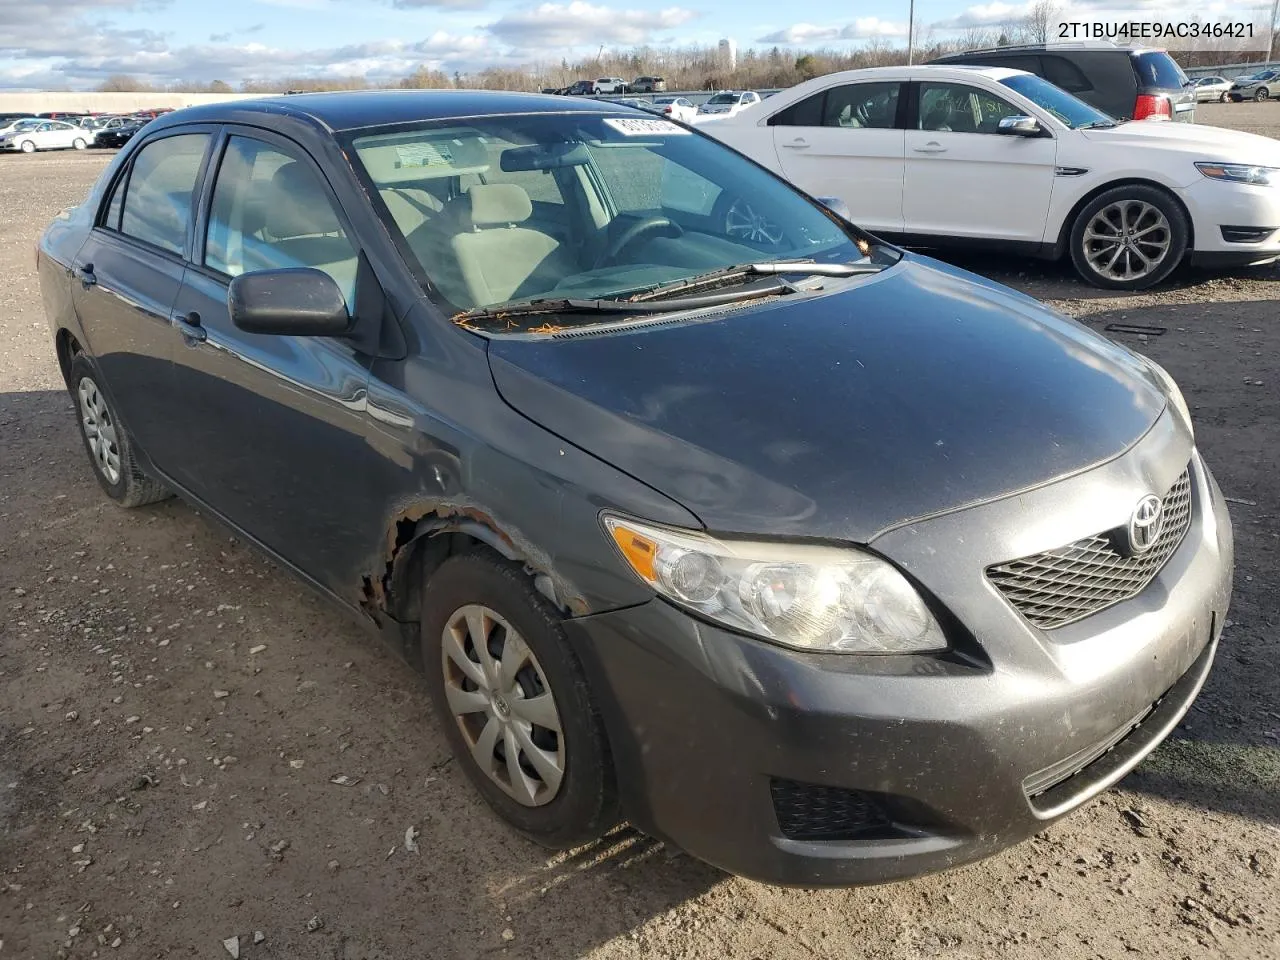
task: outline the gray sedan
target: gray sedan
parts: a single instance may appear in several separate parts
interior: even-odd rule
[[[1240,102],[1246,99],[1261,101],[1267,100],[1272,96],[1280,93],[1280,71],[1268,70],[1256,74],[1234,78],[1228,92],[1228,97],[1234,102]]]

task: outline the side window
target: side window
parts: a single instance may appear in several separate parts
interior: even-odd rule
[[[1046,56],[1042,58],[1044,70],[1044,78],[1067,92],[1076,93],[1094,89],[1092,85],[1082,71],[1072,62],[1064,58],[1056,56]]]
[[[769,126],[794,126],[815,127],[823,125],[823,104],[827,93],[823,91],[792,105],[773,115],[768,121]]]
[[[921,83],[920,88],[918,129],[931,131],[990,134],[997,134],[999,121],[1005,117],[1023,115],[1024,111],[985,90],[961,84],[943,83]]]
[[[895,125],[901,84],[897,82],[880,82],[851,84],[827,90],[822,125],[857,128],[892,129]]]
[[[102,225],[112,230],[119,231],[123,199],[129,172],[123,171],[114,185],[111,196]]]
[[[334,206],[318,175],[311,166],[262,141],[232,135],[219,166],[213,194],[204,259],[205,266],[231,276],[262,270],[306,266],[321,270],[333,278],[351,305],[353,301],[358,253],[344,231]]]
[[[178,135],[154,141],[144,146],[133,160],[120,220],[120,232],[176,254],[183,254],[186,233],[191,221],[192,196],[209,137],[204,133]]]

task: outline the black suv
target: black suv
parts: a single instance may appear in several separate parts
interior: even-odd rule
[[[1196,103],[1195,91],[1184,72],[1167,52],[1153,49],[1121,47],[1108,43],[1018,45],[967,51],[942,57],[930,62],[939,64],[1002,67],[1027,71],[1043,78],[1116,119],[1127,120],[1161,117],[1193,123]]]

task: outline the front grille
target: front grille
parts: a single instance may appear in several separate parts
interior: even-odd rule
[[[818,840],[835,841],[856,839],[891,828],[891,822],[882,807],[871,794],[860,791],[773,778],[770,785],[775,810],[782,833],[785,837],[796,840]]]
[[[1180,545],[1191,523],[1191,497],[1189,472],[1184,471],[1163,498],[1163,526],[1154,546],[1145,554],[1128,557],[1114,549],[1109,533],[1095,535],[1054,550],[991,567],[987,572],[988,578],[1026,619],[1042,629],[1053,629],[1071,623],[1138,595],[1151,581]]]

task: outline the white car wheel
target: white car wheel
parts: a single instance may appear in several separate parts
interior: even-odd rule
[[[35,152],[36,148],[35,144],[29,140],[25,140],[20,145],[20,150],[24,153],[31,153]]]
[[[74,149],[79,150],[84,150],[87,145],[86,141],[82,138],[76,138],[72,145]]]

